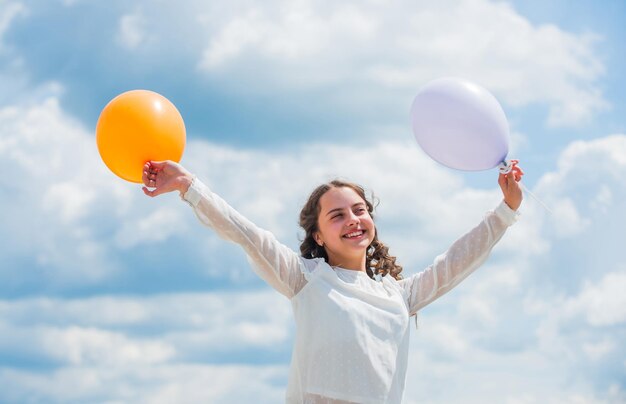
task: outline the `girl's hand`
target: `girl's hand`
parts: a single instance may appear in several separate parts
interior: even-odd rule
[[[188,189],[193,179],[193,175],[187,171],[184,167],[179,164],[172,161],[160,161],[162,162],[149,161],[144,166],[142,179],[145,186],[141,188],[145,194],[151,197],[174,191],[178,191],[183,195]],[[147,189],[152,187],[152,190]]]
[[[513,210],[517,210],[521,204],[523,198],[521,186],[517,183],[522,179],[524,172],[517,166],[518,162],[517,160],[512,160],[512,170],[507,174],[499,174],[498,182],[503,194],[505,203]]]

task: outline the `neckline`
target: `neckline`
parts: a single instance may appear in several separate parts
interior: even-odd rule
[[[348,273],[352,273],[363,274],[369,277],[365,271],[358,270],[348,269],[338,266],[332,266],[330,267],[334,270],[340,270],[341,272]]]

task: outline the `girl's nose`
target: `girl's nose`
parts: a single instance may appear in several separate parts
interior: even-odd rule
[[[359,222],[359,219],[357,215],[356,215],[352,212],[350,212],[348,216],[348,218],[347,225],[349,226],[360,223]]]

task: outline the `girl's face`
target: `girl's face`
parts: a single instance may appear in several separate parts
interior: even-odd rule
[[[319,230],[315,235],[316,242],[324,247],[328,255],[330,266],[340,266],[347,269],[365,270],[365,261],[367,249],[375,237],[375,227],[364,200],[350,187],[330,188],[320,199],[320,213],[318,219],[318,226]]]

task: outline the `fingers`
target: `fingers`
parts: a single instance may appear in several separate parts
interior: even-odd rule
[[[507,174],[499,174],[498,183],[503,190],[506,190],[513,182],[518,182],[522,179],[523,173],[522,171],[515,167]]]
[[[163,170],[169,162],[170,161],[146,161],[144,165],[144,171],[153,172],[153,173],[157,173]]]
[[[145,163],[142,174],[142,181],[146,186],[149,185],[150,178],[149,177],[150,166],[149,163]]]
[[[506,194],[508,191],[508,186],[509,188],[507,176],[506,174],[499,174],[498,180],[498,184],[500,187],[503,194]]]
[[[145,195],[152,197],[154,197],[154,191],[149,190],[148,188],[144,186],[142,189]]]
[[[503,174],[499,174],[498,180],[498,184],[502,187],[505,187],[507,183],[507,175]]]
[[[511,171],[511,172],[513,175],[515,181],[518,182],[521,180],[524,174],[523,170],[520,168],[516,166],[515,165]]]
[[[150,164],[146,163],[143,170],[142,175],[142,181],[147,187],[151,187],[152,188],[156,187],[157,173],[157,171],[151,169]]]
[[[163,189],[161,188],[156,188],[152,190],[151,190],[146,187],[142,187],[142,189],[145,195],[152,197],[155,197],[160,195],[164,193]]]
[[[506,176],[507,186],[512,183],[516,182],[516,175],[512,169]]]
[[[145,164],[149,164],[154,170],[159,170],[163,169],[168,162],[169,161],[149,161]]]
[[[506,174],[499,174],[498,183],[502,186],[508,186],[508,181],[512,181],[519,182],[522,178],[525,172],[521,168],[516,165],[517,161],[515,160],[511,161],[512,165],[511,170]]]

